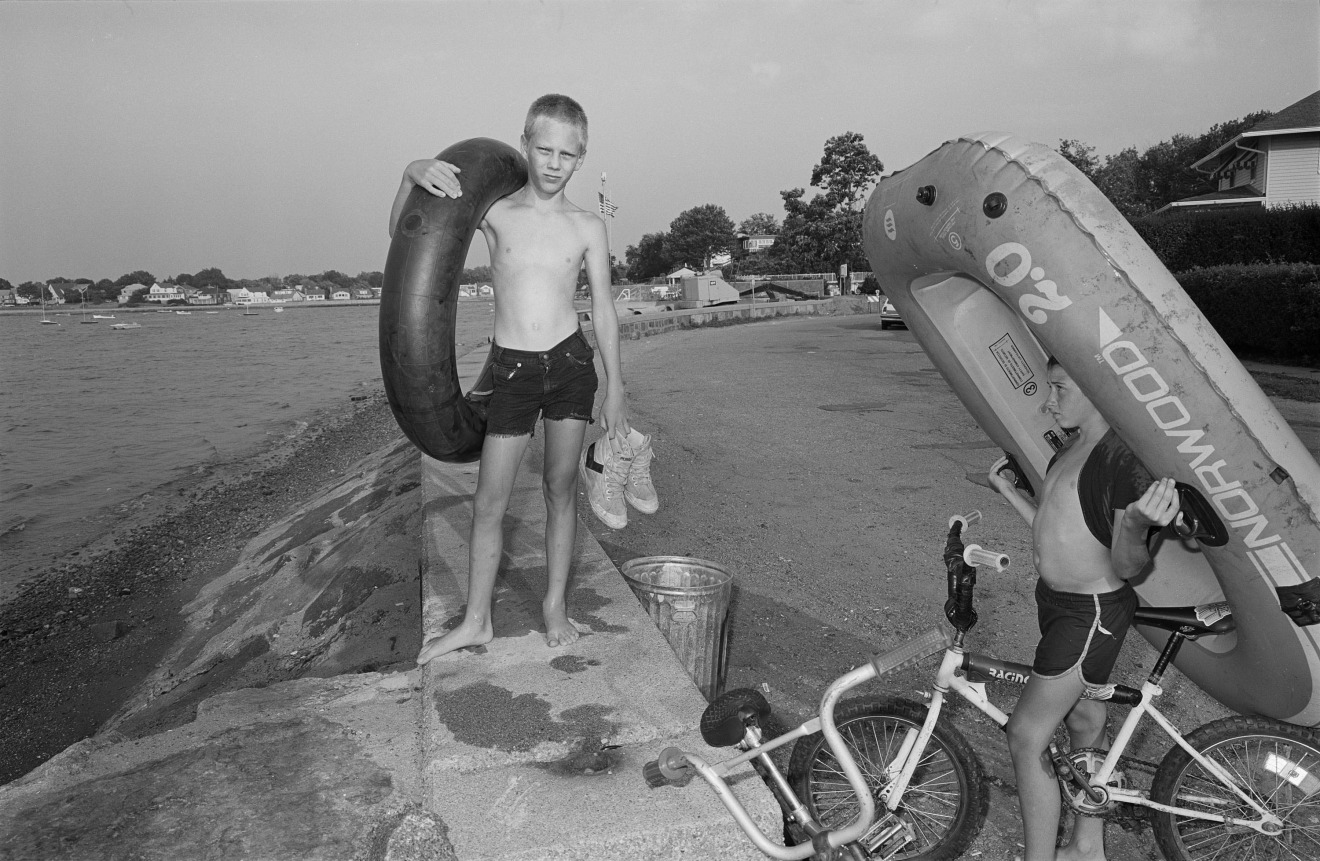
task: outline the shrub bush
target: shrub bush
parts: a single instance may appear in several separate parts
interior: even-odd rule
[[[1306,263],[1203,267],[1176,274],[1177,280],[1229,347],[1236,352],[1293,363],[1312,365],[1320,364],[1320,266]]]
[[[1278,263],[1320,263],[1320,206],[1310,204],[1273,209],[1246,208],[1194,213],[1178,213],[1147,217],[1133,222],[1133,227],[1170,271],[1177,273],[1194,268],[1239,264]]]

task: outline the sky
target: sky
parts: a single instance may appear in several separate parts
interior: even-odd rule
[[[587,158],[567,192],[578,205],[594,207],[603,172],[618,210],[609,231],[615,256],[695,205],[721,205],[735,224],[760,211],[783,217],[781,190],[808,186],[828,138],[856,131],[892,173],[960,134],[996,129],[1055,147],[1061,138],[1080,139],[1103,156],[1268,109],[1277,111],[1320,88],[1320,3],[1311,0],[707,0],[364,2],[24,2],[0,2],[0,277],[12,283],[63,278],[113,279],[142,268],[162,279],[215,266],[231,278],[382,270],[388,249],[387,217],[405,165],[469,137],[492,137],[517,145],[528,103],[545,92],[563,92],[581,101],[591,121]],[[467,265],[486,263],[484,241],[476,240]]]

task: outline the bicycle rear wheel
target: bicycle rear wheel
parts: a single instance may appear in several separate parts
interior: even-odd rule
[[[979,832],[987,813],[989,799],[984,785],[982,767],[965,739],[952,727],[942,722],[938,722],[895,814],[911,826],[915,840],[893,857],[926,861],[943,861],[961,856]],[[911,701],[869,698],[842,703],[835,709],[835,723],[875,797],[890,781],[884,770],[896,756],[909,730],[918,730],[926,719],[927,707]],[[855,795],[821,732],[800,739],[793,748],[788,777],[791,785],[814,819],[830,830],[844,827],[855,819],[859,809]],[[858,842],[871,853],[878,848],[872,844],[885,816],[880,802],[876,826]]]
[[[1248,828],[1160,812],[1154,814],[1153,828],[1158,846],[1169,861],[1200,859],[1230,859],[1236,861],[1320,859],[1320,735],[1311,729],[1264,718],[1235,716],[1207,723],[1185,737],[1196,750],[1225,769],[1243,790],[1283,821],[1283,833],[1273,837]],[[1151,786],[1151,799],[1164,804],[1254,820],[1258,814],[1176,745],[1161,762]]]

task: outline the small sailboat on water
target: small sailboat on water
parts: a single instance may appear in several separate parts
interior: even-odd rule
[[[41,301],[42,313],[42,317],[40,323],[44,325],[60,325],[57,321],[52,320],[48,318],[46,306],[46,295],[45,290],[50,289],[48,285],[42,285],[38,289]]]
[[[80,290],[81,298],[81,324],[95,324],[98,322],[94,314],[91,319],[88,318],[86,306],[86,288],[85,286]]]

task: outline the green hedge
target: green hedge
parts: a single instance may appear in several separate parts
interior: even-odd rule
[[[1283,362],[1312,365],[1320,364],[1320,264],[1287,264],[1204,267],[1178,273],[1175,277],[1218,333],[1234,352]]]
[[[1193,213],[1173,213],[1139,219],[1131,223],[1137,232],[1170,271],[1177,273],[1194,268],[1239,264],[1278,263],[1320,263],[1320,206],[1312,204],[1271,209],[1245,208]]]

